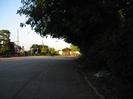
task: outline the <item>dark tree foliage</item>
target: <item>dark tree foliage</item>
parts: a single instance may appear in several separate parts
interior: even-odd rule
[[[54,37],[60,38],[64,37],[67,42],[70,42],[79,46],[85,60],[84,63],[86,63],[88,69],[91,65],[94,69],[99,70],[105,68],[112,72],[113,74],[114,75],[120,79],[123,84],[127,85],[131,85],[133,82],[130,80],[133,79],[133,61],[132,63],[133,57],[133,27],[132,29],[133,23],[133,0],[21,0],[23,5],[17,12],[21,15],[26,15],[28,19],[25,23],[32,26],[31,27],[37,32],[44,36],[48,34],[52,35]],[[20,24],[24,27],[25,24]],[[129,98],[127,97],[127,95],[125,99]],[[130,93],[129,91],[128,94]]]
[[[102,33],[108,30],[109,29],[117,28],[120,23],[120,15],[119,10],[121,9],[118,0],[117,1],[109,0],[103,1],[105,0],[83,0],[85,1],[79,0],[70,0],[72,1],[64,0],[22,0],[22,2],[23,6],[18,10],[19,15],[23,14],[27,16],[28,17],[28,21],[27,19],[26,24],[30,24],[35,30],[35,31],[40,33],[42,35],[50,34],[54,37],[65,37],[66,39],[66,41],[70,42],[79,43],[79,39],[87,39],[93,35],[96,35],[93,33]]]
[[[65,48],[61,50],[65,52],[65,51],[68,52],[72,50],[69,48]]]
[[[10,31],[8,30],[0,30],[1,33],[10,33]]]

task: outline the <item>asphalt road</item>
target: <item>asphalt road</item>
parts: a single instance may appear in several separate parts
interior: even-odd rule
[[[73,58],[53,57],[55,58],[49,57],[30,57],[26,58],[25,57],[21,58],[17,58],[1,59],[0,60],[0,99],[100,99],[90,87],[83,81],[81,77],[76,71],[74,67],[77,65],[73,60],[75,60]]]

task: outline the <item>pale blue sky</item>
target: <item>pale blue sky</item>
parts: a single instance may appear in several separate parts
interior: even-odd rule
[[[19,39],[20,43],[19,44],[20,46],[24,46],[26,50],[28,50],[32,44],[42,44],[42,42],[47,45],[51,47],[53,47],[57,49],[61,49],[67,47],[68,47],[71,45],[67,43],[62,40],[54,39],[53,39],[49,37],[47,39],[45,38],[40,37],[40,36],[33,31],[31,30],[30,26],[29,26],[22,28],[20,27],[20,23],[25,21],[27,19],[23,16],[20,16],[17,14],[16,13],[19,8],[21,5],[21,0],[0,0],[0,15],[1,13],[0,18],[0,30],[2,29],[6,29],[10,31],[11,33],[11,38],[10,36],[11,41],[16,41],[17,39],[17,30],[19,30]]]

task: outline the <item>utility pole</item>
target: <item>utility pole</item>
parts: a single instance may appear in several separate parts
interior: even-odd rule
[[[43,39],[42,41],[42,45],[44,45]]]
[[[17,29],[17,41],[16,42],[18,46],[19,44],[19,29]]]

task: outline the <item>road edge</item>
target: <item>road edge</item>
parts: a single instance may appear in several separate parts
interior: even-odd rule
[[[88,85],[88,87],[89,85],[91,89],[92,87],[92,89],[96,94],[99,98],[100,96],[100,99],[105,99],[104,95],[101,94],[97,89],[91,82],[91,80],[90,82],[86,74],[82,71],[78,69],[77,71],[83,78]]]

